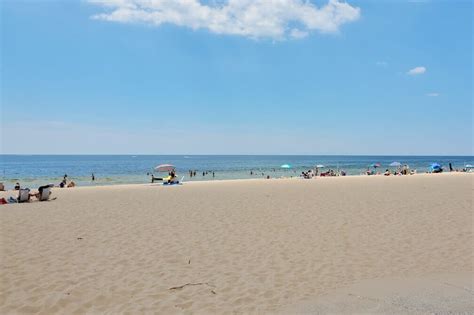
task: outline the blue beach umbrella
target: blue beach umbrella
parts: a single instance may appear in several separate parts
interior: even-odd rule
[[[376,168],[381,166],[381,164],[379,163],[373,163],[371,164],[370,165],[370,166]]]
[[[288,164],[285,164],[281,165],[281,168],[288,169],[292,168],[290,167],[292,166]]]
[[[433,171],[437,172],[438,171],[442,171],[442,168],[440,164],[438,163],[432,163],[430,167],[430,170]]]
[[[393,162],[388,166],[397,167],[401,166],[401,163],[396,161],[394,162]]]

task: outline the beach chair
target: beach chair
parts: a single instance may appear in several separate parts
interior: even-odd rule
[[[28,202],[29,202],[30,198],[30,189],[26,188],[19,190],[18,201],[19,203]]]
[[[51,192],[51,185],[46,185],[48,186],[42,186],[38,188],[38,193],[39,195],[38,200],[41,201],[45,201],[49,200],[49,199]]]

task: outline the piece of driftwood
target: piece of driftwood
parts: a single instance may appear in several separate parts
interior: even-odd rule
[[[198,283],[187,283],[183,285],[169,288],[169,290],[177,290],[182,289],[187,286],[191,286],[204,285],[211,286],[209,287],[214,287],[214,286],[209,284],[209,283],[200,282]]]

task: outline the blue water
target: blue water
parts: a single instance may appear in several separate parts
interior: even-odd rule
[[[65,174],[79,185],[103,185],[133,183],[147,183],[151,178],[146,174],[152,172],[154,167],[159,164],[169,163],[176,166],[179,177],[185,176],[185,181],[260,178],[269,175],[271,178],[297,176],[304,170],[308,170],[319,164],[325,165],[324,169],[345,170],[350,175],[358,175],[364,172],[370,164],[377,162],[383,164],[379,169],[383,171],[387,168],[393,169],[388,165],[395,161],[408,165],[419,172],[424,172],[428,171],[430,164],[436,162],[441,164],[446,170],[450,161],[454,168],[462,169],[465,164],[474,164],[474,156],[301,156],[243,156],[191,155],[187,156],[179,155],[139,155],[135,156],[129,155],[0,155],[0,163],[1,181],[11,188],[18,180],[22,186],[36,187],[43,184],[50,183],[58,184]],[[197,176],[190,178],[187,170],[197,170]],[[288,170],[279,168],[283,164],[289,164],[293,167]],[[212,177],[212,172],[202,176],[203,171],[214,171],[216,177]],[[95,174],[96,180],[91,182],[91,173]],[[250,175],[250,171],[254,171],[254,175]]]

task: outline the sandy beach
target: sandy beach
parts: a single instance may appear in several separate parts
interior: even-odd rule
[[[474,310],[473,265],[473,211],[472,202],[473,174],[452,174],[401,176],[361,176],[311,179],[244,180],[186,183],[182,186],[134,185],[53,189],[54,201],[0,206],[1,274],[0,314],[38,313],[43,314],[154,313],[341,313],[353,311],[348,305],[356,306],[359,312],[421,313],[437,311],[468,312]],[[0,193],[0,197],[14,195],[12,191]]]

